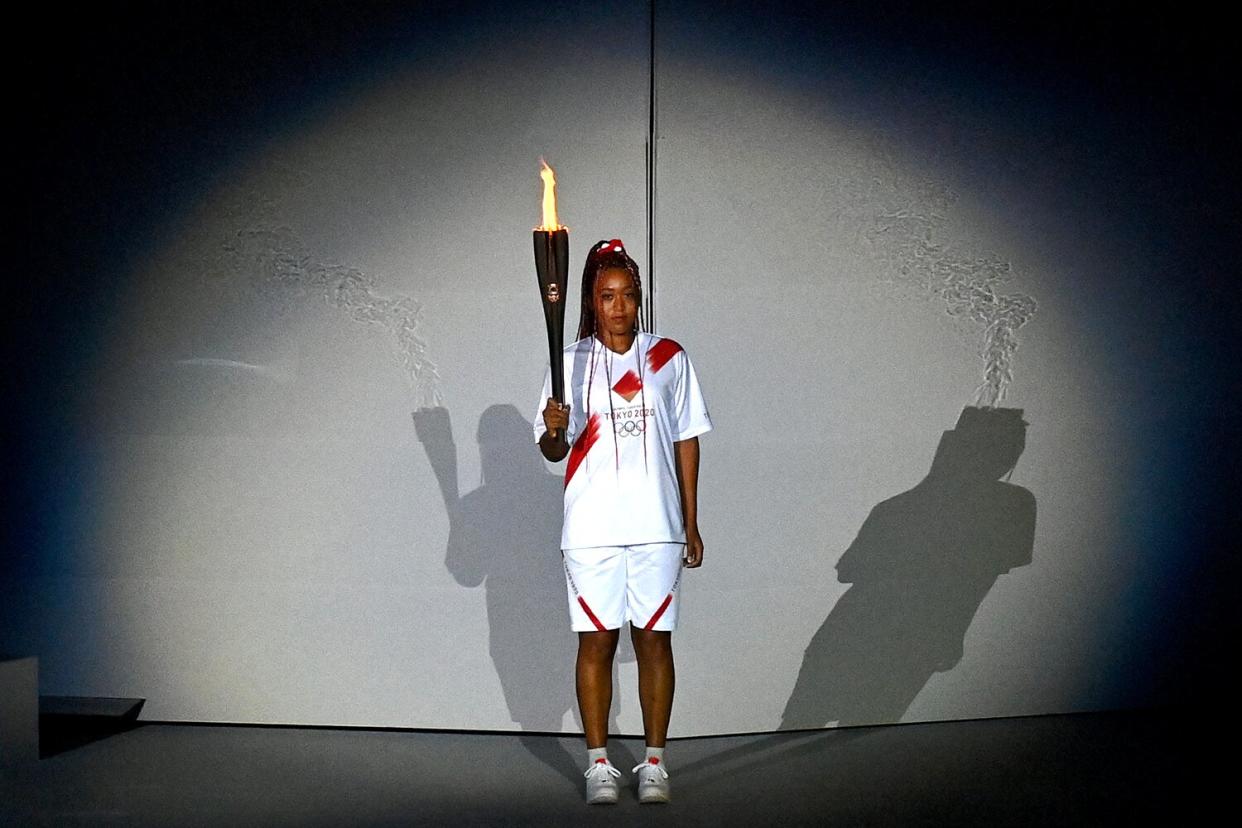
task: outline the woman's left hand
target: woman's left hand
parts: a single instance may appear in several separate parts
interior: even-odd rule
[[[684,560],[684,565],[688,568],[694,568],[699,567],[702,563],[704,549],[704,545],[697,526],[688,526],[686,532],[686,546]]]

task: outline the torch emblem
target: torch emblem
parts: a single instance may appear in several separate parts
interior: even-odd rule
[[[546,300],[550,303],[557,303],[560,299],[560,293],[558,285],[556,283],[552,283],[547,286],[547,289],[545,295]]]

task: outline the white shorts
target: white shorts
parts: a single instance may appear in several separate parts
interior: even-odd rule
[[[618,629],[628,620],[632,626],[668,632],[676,628],[684,543],[652,543],[619,547],[598,547],[562,550],[572,630],[577,632]]]

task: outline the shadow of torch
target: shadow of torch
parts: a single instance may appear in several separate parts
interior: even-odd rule
[[[533,230],[534,256],[549,345],[552,396],[557,403],[564,405],[564,367],[563,350],[565,303],[569,256],[568,241],[568,228],[560,225],[557,218],[554,171],[541,158],[543,187],[543,224]]]

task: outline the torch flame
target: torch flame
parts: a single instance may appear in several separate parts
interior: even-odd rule
[[[542,212],[542,225],[536,228],[537,230],[552,231],[562,229],[557,217],[555,188],[556,184],[554,171],[541,157],[540,161],[542,168],[540,173],[543,183]]]

